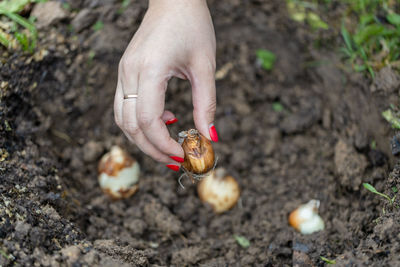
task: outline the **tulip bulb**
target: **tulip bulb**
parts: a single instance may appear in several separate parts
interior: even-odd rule
[[[138,162],[131,157],[126,151],[117,146],[113,146],[110,152],[106,153],[101,159],[98,167],[99,175],[98,179],[100,186],[104,193],[113,199],[116,200],[124,198],[128,198],[134,194],[138,190],[138,186],[140,169]]]
[[[289,216],[289,224],[302,234],[310,234],[324,229],[324,223],[322,219],[318,214],[318,209],[320,204],[320,200],[311,200],[307,203],[302,205],[293,211]]]
[[[214,166],[215,161],[215,157],[213,149],[211,142],[195,129],[189,129],[191,130],[180,132],[179,135],[179,141],[181,144],[184,151],[184,161],[182,165],[186,171],[196,174],[204,174],[211,170]]]
[[[239,186],[236,180],[231,176],[225,174],[225,170],[219,167],[218,169],[211,171],[209,175],[208,175],[200,181],[197,188],[199,197],[204,202],[210,204],[213,209],[215,213],[221,213],[226,211],[232,208],[237,202],[240,196],[240,191]]]

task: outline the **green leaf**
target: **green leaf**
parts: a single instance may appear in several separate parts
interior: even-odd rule
[[[17,13],[23,10],[24,7],[32,1],[29,0],[4,0],[0,2],[0,9],[2,9],[8,12],[13,13]],[[1,15],[1,10],[0,13]]]
[[[328,264],[336,264],[336,261],[334,260],[330,260],[322,256],[320,256],[320,259],[327,263]]]
[[[62,6],[65,10],[70,11],[71,9],[71,5],[69,3],[65,2],[62,4]]]
[[[130,5],[131,0],[122,0],[121,7],[124,8],[128,7],[129,3]]]
[[[242,236],[236,235],[234,235],[234,237],[237,242],[240,246],[244,248],[248,248],[250,245],[250,241],[246,238]]]
[[[364,188],[365,188],[371,192],[378,195],[383,197],[390,201],[393,204],[394,198],[392,202],[392,198],[391,200],[390,197],[385,194],[378,192],[371,184],[367,183],[363,183]]]
[[[388,21],[392,24],[396,26],[400,26],[400,15],[395,13],[392,13],[388,14],[386,18],[387,18]]]
[[[276,58],[275,54],[268,50],[262,49],[260,49],[256,51],[256,55],[258,59],[261,63],[261,66],[266,70],[272,70],[275,62]]]
[[[361,29],[355,34],[354,39],[355,43],[359,45],[363,44],[365,42],[371,38],[371,37],[381,35],[385,30],[386,29],[382,26],[377,24],[371,24],[373,25],[369,25]]]
[[[393,193],[397,193],[398,192],[398,188],[395,186],[394,186],[390,189],[392,189]]]
[[[393,113],[390,109],[387,110],[382,112],[382,116],[390,123],[392,127],[396,129],[400,129],[400,119],[396,116]]]
[[[328,24],[323,21],[322,20],[317,14],[312,12],[308,12],[307,17],[307,21],[312,28],[315,29],[327,29],[329,28]]]
[[[93,30],[95,31],[99,31],[103,29],[104,27],[104,23],[101,21],[97,21],[92,27]]]
[[[282,112],[284,109],[283,105],[279,102],[274,102],[272,106],[272,107],[275,112]]]
[[[372,140],[370,144],[370,148],[373,150],[376,150],[377,146],[376,141],[374,140]]]
[[[370,23],[374,22],[375,16],[371,14],[364,14],[360,16],[359,20],[361,25],[365,26]]]
[[[371,192],[377,194],[378,192],[371,184],[367,183],[363,183],[364,188],[365,188]]]
[[[299,3],[294,1],[295,0],[287,0],[287,7],[290,18],[298,22],[304,22],[304,21],[306,18],[306,11],[304,6],[299,5]]]

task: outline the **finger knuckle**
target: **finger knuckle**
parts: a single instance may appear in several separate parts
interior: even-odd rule
[[[129,71],[130,70],[134,69],[135,65],[135,59],[133,57],[129,57],[123,56],[120,61],[119,64],[119,71],[123,73],[125,73]]]
[[[148,129],[152,124],[154,120],[153,116],[150,114],[146,112],[139,112],[137,115],[139,126],[143,129]]]
[[[130,123],[124,123],[122,128],[130,135],[133,136],[137,135],[140,131],[140,128],[136,125],[134,125]]]
[[[141,68],[141,76],[146,79],[159,80],[162,75],[162,70],[159,65],[156,65],[152,63],[145,63]]]
[[[158,155],[156,155],[152,157],[155,161],[160,162],[166,162],[166,160],[164,156]]]
[[[199,58],[197,58],[195,59],[193,65],[198,68],[201,68],[204,72],[204,70],[211,73],[214,73],[216,69],[216,63],[215,56],[203,56]]]
[[[215,99],[214,99],[210,101],[206,107],[206,112],[210,114],[214,114],[216,111],[217,106],[216,101]]]

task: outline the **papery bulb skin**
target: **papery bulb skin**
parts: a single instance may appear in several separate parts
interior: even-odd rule
[[[218,169],[211,171],[209,175],[208,175],[200,181],[197,188],[200,199],[204,202],[210,205],[213,209],[215,213],[221,213],[227,211],[233,207],[237,202],[240,197],[240,189],[238,184],[236,180],[231,176],[225,174],[225,170],[222,168],[218,168]]]
[[[315,232],[323,230],[325,226],[323,220],[318,214],[318,209],[320,204],[319,200],[310,200],[309,202],[300,206],[289,214],[289,224],[294,228],[301,233],[306,235],[311,234]]]
[[[185,154],[184,161],[181,165],[188,171],[195,174],[204,174],[211,170],[214,166],[215,161],[215,157],[213,148],[211,142],[195,129],[190,129],[190,130],[182,132],[179,135],[182,140],[182,147]]]
[[[118,146],[113,146],[110,151],[101,158],[98,168],[99,174],[98,179],[102,191],[112,199],[117,200],[130,197],[135,194],[139,187],[138,184],[139,180],[140,168],[138,162],[131,157],[128,153]]]

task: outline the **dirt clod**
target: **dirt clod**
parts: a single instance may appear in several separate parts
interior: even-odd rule
[[[353,147],[349,145],[343,140],[339,140],[335,146],[335,155],[334,159],[336,170],[339,176],[339,181],[342,186],[347,186],[355,190],[359,190],[362,180],[362,176],[367,165],[367,161],[365,156],[357,153]]]

